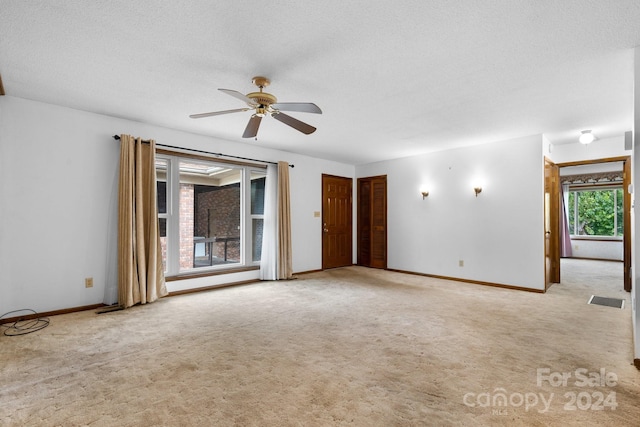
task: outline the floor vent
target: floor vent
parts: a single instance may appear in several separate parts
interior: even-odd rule
[[[623,309],[624,305],[624,300],[622,299],[604,297],[596,296],[592,295],[588,302],[588,304],[600,305],[605,306]]]

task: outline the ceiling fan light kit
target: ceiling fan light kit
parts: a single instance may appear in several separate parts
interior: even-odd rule
[[[195,119],[245,111],[254,110],[242,136],[244,138],[256,137],[262,118],[268,115],[281,122],[305,134],[310,134],[314,132],[316,128],[295,118],[281,112],[288,111],[322,114],[321,109],[316,105],[312,103],[278,103],[276,97],[269,93],[263,91],[264,87],[268,86],[271,82],[267,77],[257,76],[252,78],[252,83],[259,88],[259,92],[252,92],[245,95],[235,90],[225,89],[220,88],[219,90],[227,94],[245,102],[249,107],[245,108],[205,113],[193,114],[188,117]]]

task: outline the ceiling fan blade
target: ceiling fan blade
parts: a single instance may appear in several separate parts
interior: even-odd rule
[[[240,109],[226,110],[222,111],[212,112],[205,113],[193,114],[188,117],[192,118],[200,118],[213,116],[227,114],[231,113],[242,112],[250,110],[252,108],[242,108]]]
[[[318,106],[313,103],[300,103],[286,102],[284,103],[277,103],[271,104],[271,107],[277,110],[286,111],[290,111],[311,113],[322,114],[321,110]]]
[[[242,136],[244,138],[251,138],[256,136],[262,119],[262,117],[255,115],[253,115],[250,119],[248,123]]]
[[[218,90],[243,101],[250,105],[256,105],[255,101],[241,93],[237,91],[233,90],[219,88]]]
[[[292,127],[297,130],[307,135],[313,133],[316,129],[316,128],[283,113],[278,112],[271,114],[273,118]]]

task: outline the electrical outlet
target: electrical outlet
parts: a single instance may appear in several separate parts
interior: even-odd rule
[[[459,260],[459,267],[464,267],[464,260]]]
[[[88,288],[92,288],[93,286],[93,278],[91,277],[87,277],[89,278],[85,278],[85,287]]]

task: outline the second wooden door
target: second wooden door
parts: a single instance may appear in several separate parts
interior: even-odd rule
[[[383,269],[387,268],[387,193],[386,176],[378,176],[358,179],[358,265]]]

